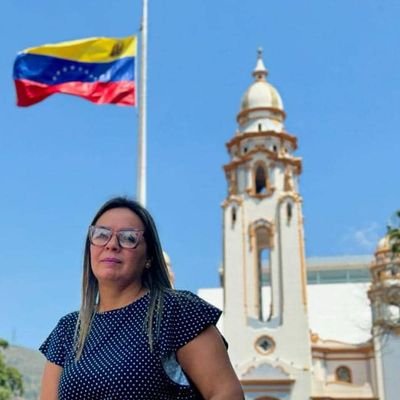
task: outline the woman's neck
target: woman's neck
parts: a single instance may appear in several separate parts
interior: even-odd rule
[[[144,295],[147,291],[147,289],[143,287],[142,283],[133,283],[128,286],[124,287],[112,285],[100,284],[99,287],[99,303],[97,309],[98,312],[104,312],[116,309],[121,308],[130,304],[136,300]]]

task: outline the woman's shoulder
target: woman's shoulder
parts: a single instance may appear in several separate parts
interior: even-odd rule
[[[168,351],[175,351],[193,339],[209,326],[216,324],[221,314],[220,310],[207,302],[192,292],[184,290],[167,290],[164,294],[164,301],[162,309],[161,330],[161,344],[162,352],[168,355]]]
[[[165,303],[173,305],[180,305],[188,303],[205,302],[201,298],[192,292],[187,290],[168,289],[164,291],[164,299]]]
[[[39,349],[46,357],[50,361],[54,362],[62,367],[65,359],[65,348],[72,348],[78,315],[78,312],[71,312],[60,318],[57,324],[47,338],[42,344]]]
[[[74,329],[77,322],[79,313],[78,311],[73,311],[75,312],[71,312],[63,316],[59,319],[58,326],[65,328],[63,329],[68,328],[72,326]]]
[[[62,316],[60,320],[62,320],[66,322],[73,321],[77,322],[76,321],[78,317],[79,313],[78,311],[74,311]]]
[[[220,314],[220,310],[211,304],[207,302],[192,292],[187,290],[181,290],[169,289],[164,292],[164,308],[175,313],[182,313],[186,312],[201,313],[208,312]]]

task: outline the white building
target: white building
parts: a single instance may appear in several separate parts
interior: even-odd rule
[[[222,204],[223,214],[223,260],[221,272],[221,289],[200,289],[199,295],[225,311],[220,326],[230,345],[230,356],[248,399],[266,400],[283,399],[292,400],[375,399],[400,400],[400,260],[392,260],[388,239],[381,240],[374,261],[372,257],[305,258],[302,203],[298,180],[302,170],[302,159],[294,155],[297,148],[297,137],[285,131],[284,122],[286,116],[279,92],[267,81],[267,72],[260,53],[253,73],[254,81],[244,94],[237,118],[238,128],[234,136],[227,144],[230,161],[224,166],[228,187],[228,194]],[[370,268],[373,274],[372,286]],[[374,311],[372,320],[371,305]]]

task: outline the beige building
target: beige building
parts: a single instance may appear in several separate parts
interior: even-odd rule
[[[399,400],[400,380],[395,378],[400,374],[400,260],[392,257],[387,237],[380,242],[375,256],[316,258],[305,258],[302,201],[298,180],[302,170],[302,159],[295,155],[298,145],[297,137],[284,129],[286,114],[279,92],[267,81],[267,73],[260,50],[253,74],[254,80],[243,96],[237,119],[238,129],[227,144],[229,161],[224,167],[229,192],[222,204],[223,218],[223,259],[221,271],[221,288],[199,290],[199,295],[224,310],[220,327],[230,344],[230,356],[245,391],[246,399],[269,400],[279,399],[294,400],[372,399]]]

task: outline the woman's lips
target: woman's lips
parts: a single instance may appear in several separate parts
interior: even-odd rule
[[[107,257],[103,259],[102,258],[101,262],[109,264],[116,264],[121,263],[121,260],[118,259],[113,257]]]

